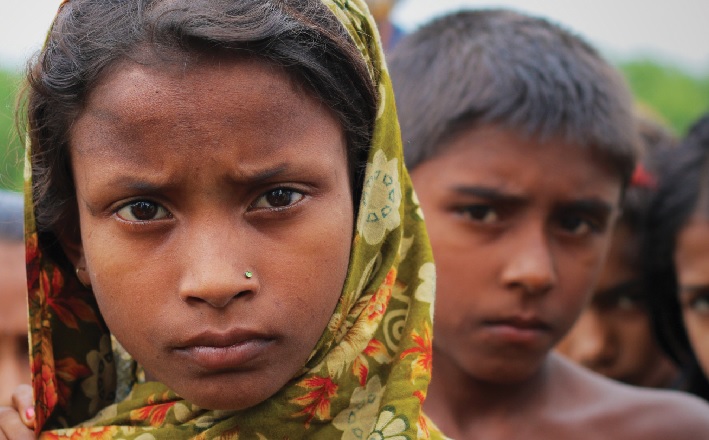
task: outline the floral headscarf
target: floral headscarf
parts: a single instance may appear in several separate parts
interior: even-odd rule
[[[378,90],[378,111],[365,175],[348,272],[341,297],[327,327],[301,374],[264,402],[243,411],[218,411],[202,409],[184,400],[161,383],[140,381],[140,368],[111,337],[90,290],[81,286],[74,274],[67,273],[40,251],[31,200],[30,153],[26,162],[26,192],[28,200],[26,218],[31,357],[38,434],[47,439],[89,438],[160,439],[198,438],[203,439],[282,439],[289,438],[352,439],[392,439],[401,440],[443,438],[421,411],[431,373],[431,326],[435,279],[435,271],[421,212],[403,161],[399,128],[392,89],[376,29],[363,0],[322,0],[347,29],[365,59]]]

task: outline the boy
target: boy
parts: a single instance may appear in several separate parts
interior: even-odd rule
[[[632,385],[656,388],[669,388],[677,383],[678,376],[676,367],[661,349],[652,331],[645,287],[643,283],[643,260],[642,249],[646,234],[646,225],[649,206],[657,185],[658,154],[674,147],[677,142],[670,133],[660,125],[644,118],[639,118],[639,131],[645,151],[641,166],[637,166],[622,203],[622,213],[613,232],[610,248],[598,281],[588,304],[574,325],[557,347],[558,351],[577,363],[607,377]]]
[[[567,332],[582,309],[602,267],[623,192],[634,167],[636,141],[630,96],[618,74],[583,41],[551,24],[508,11],[461,12],[433,22],[399,43],[389,61],[399,108],[406,157],[426,218],[437,266],[437,296],[432,380],[425,409],[446,435],[455,438],[506,439],[690,439],[709,438],[709,407],[692,398],[675,393],[641,390],[612,382],[552,354],[552,348]]]

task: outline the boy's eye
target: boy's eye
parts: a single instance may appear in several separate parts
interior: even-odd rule
[[[120,218],[127,221],[138,222],[150,221],[164,219],[170,216],[169,212],[162,206],[154,202],[143,200],[140,200],[131,202],[119,209],[116,213]]]
[[[252,208],[264,208],[268,209],[279,208],[284,208],[292,205],[303,199],[304,195],[297,191],[285,188],[277,188],[267,192],[262,195],[252,204]]]
[[[559,226],[565,231],[571,234],[571,235],[580,236],[586,235],[591,232],[596,230],[593,224],[586,219],[581,216],[568,214],[570,215],[562,215],[559,220]]]
[[[491,206],[482,204],[478,204],[474,205],[469,205],[458,208],[458,212],[462,215],[476,222],[487,224],[496,223],[499,219],[498,213]]]

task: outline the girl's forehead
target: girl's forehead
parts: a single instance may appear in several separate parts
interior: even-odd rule
[[[192,65],[184,71],[172,66],[165,68],[126,62],[114,69],[94,88],[83,111],[72,128],[72,151],[81,154],[85,148],[97,149],[107,137],[115,137],[130,141],[168,136],[185,137],[195,136],[197,124],[203,134],[210,135],[214,141],[227,134],[244,137],[256,131],[265,139],[283,135],[285,131],[294,136],[306,126],[313,115],[303,111],[305,107],[316,112],[320,118],[335,118],[331,111],[303,87],[299,87],[285,71],[257,59],[240,59],[234,60],[205,62]]]

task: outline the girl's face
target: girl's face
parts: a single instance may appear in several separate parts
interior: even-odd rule
[[[207,409],[245,409],[269,398],[300,371],[323,332],[339,298],[347,271],[353,226],[353,206],[343,130],[333,113],[280,69],[263,61],[222,59],[187,66],[154,67],[125,62],[109,72],[88,97],[86,106],[71,130],[71,162],[75,180],[81,229],[81,243],[63,243],[77,267],[84,267],[102,313],[112,333],[154,379],[162,382],[186,399]]]
[[[675,253],[675,258],[679,287],[679,300],[682,310],[684,323],[692,346],[705,374],[709,377],[709,218],[701,215],[694,215],[679,233]]]

